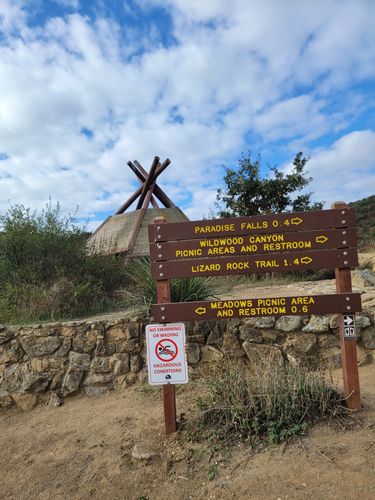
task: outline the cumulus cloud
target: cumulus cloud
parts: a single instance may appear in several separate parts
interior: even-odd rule
[[[325,200],[329,207],[335,201],[342,200],[348,202],[357,200],[374,194],[375,180],[375,132],[370,130],[356,131],[343,136],[328,148],[311,152],[311,158],[308,164],[310,173],[313,178],[312,189],[318,194],[319,198]]]
[[[81,216],[95,218],[100,214],[114,211],[138,185],[133,173],[126,166],[126,160],[137,159],[148,168],[155,154],[173,161],[160,179],[160,184],[191,217],[200,217],[212,208],[223,173],[221,166],[238,158],[242,149],[257,147],[260,152],[279,147],[284,154],[297,146],[311,152],[310,170],[320,199],[335,200],[340,192],[320,181],[324,162],[333,166],[338,155],[351,185],[344,194],[353,199],[372,179],[374,164],[362,169],[360,186],[352,172],[360,141],[363,151],[370,152],[364,145],[373,146],[371,130],[348,134],[346,129],[366,104],[365,91],[359,85],[375,76],[375,33],[371,26],[375,11],[375,2],[338,1],[298,2],[293,3],[235,0],[229,3],[223,0],[138,0],[145,16],[151,7],[163,9],[171,16],[173,30],[168,44],[150,32],[148,40],[137,41],[137,25],[122,24],[121,19],[75,13],[69,8],[63,17],[48,17],[36,25],[28,25],[28,2],[3,0],[0,5],[0,25],[3,35],[0,44],[0,181],[5,194],[0,201],[0,212],[5,211],[9,201],[38,207],[51,195],[67,210],[79,204]],[[80,7],[78,0],[54,0],[73,8]],[[328,146],[318,149],[313,142],[322,138]]]

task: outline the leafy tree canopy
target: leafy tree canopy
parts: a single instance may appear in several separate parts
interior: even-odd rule
[[[226,168],[224,180],[226,186],[225,190],[219,189],[217,193],[218,217],[231,217],[297,211],[318,210],[322,208],[324,202],[311,202],[312,193],[295,194],[310,183],[312,178],[307,176],[305,169],[308,159],[299,151],[293,162],[293,170],[289,173],[284,173],[276,167],[271,167],[272,176],[263,179],[260,174],[261,160],[260,156],[254,161],[249,154],[240,158],[238,168]]]

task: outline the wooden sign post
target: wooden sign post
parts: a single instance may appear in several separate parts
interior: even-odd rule
[[[359,411],[361,410],[360,389],[357,358],[356,336],[348,337],[344,336],[344,319],[345,317],[343,313],[339,313],[339,330],[341,353],[342,368],[343,372],[344,392],[348,408]],[[339,293],[348,293],[352,292],[352,286],[351,273],[350,269],[338,267],[335,269],[336,285],[336,291]],[[342,202],[335,202],[331,207],[335,209],[341,209],[345,212],[348,207],[346,203]]]
[[[163,400],[165,423],[165,429],[167,436],[177,430],[176,416],[175,386],[171,384],[162,385],[163,389]],[[171,299],[170,284],[168,279],[158,279],[156,283],[157,289],[157,300],[158,304],[170,303]],[[165,217],[161,217],[154,220],[154,224],[160,225],[165,223]]]
[[[361,311],[360,294],[352,292],[351,269],[358,265],[356,242],[354,210],[342,202],[336,202],[330,210],[255,216],[223,219],[170,223],[166,224],[164,219],[155,219],[154,224],[149,226],[149,234],[152,275],[157,282],[157,304],[153,306],[154,319],[162,323],[190,320],[292,315],[339,314],[339,330],[345,398],[349,408],[360,411],[361,407],[356,348],[354,312]],[[176,303],[171,303],[169,279],[180,277],[237,275],[254,273],[285,272],[303,269],[335,269],[337,293],[328,295],[281,297]],[[167,434],[176,431],[176,411],[174,385],[163,385],[164,408]]]

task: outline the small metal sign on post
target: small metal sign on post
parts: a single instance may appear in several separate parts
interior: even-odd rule
[[[343,315],[343,325],[344,337],[345,339],[349,339],[356,340],[356,331],[354,315]]]
[[[172,223],[166,224],[164,219],[155,219],[154,224],[149,226],[149,235],[152,277],[157,281],[157,304],[153,306],[154,320],[164,324],[189,320],[203,320],[268,316],[326,314],[339,314],[339,329],[345,400],[349,408],[359,411],[361,407],[356,348],[355,319],[354,313],[362,310],[360,294],[352,292],[351,269],[358,265],[358,255],[356,246],[355,211],[342,202],[336,202],[330,210],[280,214],[273,214],[245,217]],[[238,275],[253,273],[286,272],[304,269],[335,269],[337,294],[307,296],[252,298],[181,303],[171,303],[169,279],[181,277]],[[167,434],[176,430],[176,414],[174,386],[173,382],[163,387],[166,426]],[[155,349],[160,351],[159,361],[173,363],[176,347],[170,338],[168,343],[161,341]]]
[[[154,385],[183,384],[188,382],[188,375],[185,342],[185,325],[182,323],[170,324],[151,324],[146,326],[146,338],[149,384]]]

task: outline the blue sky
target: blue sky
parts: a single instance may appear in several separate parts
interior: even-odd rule
[[[244,151],[262,155],[266,174],[268,164],[287,169],[298,150],[309,156],[309,172],[314,180],[310,186],[316,200],[326,200],[326,208],[335,200],[354,201],[375,193],[375,29],[375,2],[371,0],[318,0],[312,1],[216,0],[0,0],[0,214],[17,202],[35,208],[43,207],[49,197],[59,201],[65,213],[79,207],[79,216],[93,228],[108,214],[113,213],[138,186],[134,175],[126,165],[127,160],[137,159],[148,169],[155,155],[172,160],[172,164],[159,179],[160,185],[191,219],[200,219],[215,208],[216,190],[223,185],[224,166],[234,166]]]

